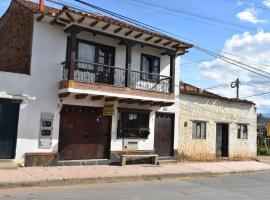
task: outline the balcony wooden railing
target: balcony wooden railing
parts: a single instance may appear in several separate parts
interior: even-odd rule
[[[128,70],[124,68],[117,68],[117,67],[100,64],[81,61],[76,60],[76,65],[74,73],[74,80],[79,82],[94,83],[113,85],[119,87],[129,87],[135,89],[158,92],[167,93],[172,93],[172,83],[171,85],[172,78],[168,76],[165,76],[158,74],[141,72],[139,71]],[[68,75],[69,68],[66,66],[66,62],[63,62],[63,80],[69,80]]]

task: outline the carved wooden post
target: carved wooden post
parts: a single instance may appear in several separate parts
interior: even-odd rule
[[[176,56],[174,55],[170,55],[170,75],[171,79],[170,84],[170,92],[173,93],[174,93],[175,79],[175,60]]]
[[[79,29],[78,31],[77,27],[71,27],[70,34],[69,52],[68,59],[69,57],[68,62],[69,69],[68,72],[68,79],[70,80],[74,80],[74,73],[76,66],[76,59],[77,43],[77,34],[79,33]]]
[[[125,70],[126,68],[125,75],[125,87],[130,87],[131,83],[131,65],[132,51],[132,47],[134,44],[127,41],[122,42],[126,45],[126,59]]]

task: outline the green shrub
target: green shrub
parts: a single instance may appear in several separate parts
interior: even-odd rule
[[[260,155],[269,155],[269,152],[268,154],[267,150],[265,146],[258,146],[257,150],[257,154]]]

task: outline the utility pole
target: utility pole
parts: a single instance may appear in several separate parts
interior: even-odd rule
[[[237,78],[235,82],[234,80],[231,84],[231,88],[236,88],[236,98],[239,99],[239,88],[240,82],[238,78]]]

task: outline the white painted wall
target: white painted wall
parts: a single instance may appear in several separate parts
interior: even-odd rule
[[[33,43],[32,49],[31,76],[12,73],[0,72],[0,91],[5,91],[9,94],[16,95],[26,95],[31,97],[33,99],[21,104],[19,118],[18,127],[16,155],[16,160],[22,161],[23,155],[27,152],[40,152],[57,151],[58,134],[59,126],[59,116],[57,107],[58,101],[58,83],[61,78],[61,67],[60,63],[65,58],[66,38],[65,34],[63,31],[44,23],[37,23],[35,20],[34,24]],[[53,139],[52,148],[48,150],[43,150],[38,148],[38,143],[40,124],[40,116],[41,112],[50,112],[54,113]]]
[[[21,105],[18,126],[18,135],[16,153],[16,160],[19,162],[23,161],[24,154],[28,152],[57,152],[58,148],[59,124],[59,114],[58,105],[59,101],[58,96],[58,84],[62,76],[62,68],[60,63],[64,61],[66,56],[66,52],[67,34],[56,26],[52,26],[45,22],[38,22],[34,21],[34,27],[32,53],[31,72],[31,76],[4,72],[0,72],[0,91],[5,91],[9,94],[14,95],[28,95],[32,100],[25,101]],[[147,140],[141,140],[139,143],[139,150],[152,150],[154,142],[154,133],[155,111],[175,113],[175,136],[174,149],[178,148],[178,129],[179,88],[179,72],[180,58],[176,59],[176,66],[175,88],[176,96],[175,105],[170,107],[160,109],[151,107],[152,110],[150,120],[150,130],[151,134]],[[39,149],[38,144],[40,125],[40,116],[41,112],[50,112],[54,114],[53,135],[53,139],[52,148],[47,150]],[[160,50],[147,47],[142,48],[138,45],[133,48],[132,55],[132,69],[140,71],[140,54],[145,53],[161,57],[161,74],[169,76],[169,57],[160,55]],[[115,62],[115,66],[124,68],[125,64],[125,46],[119,45],[117,40],[110,38],[97,35],[94,37],[89,34],[84,33],[79,35],[79,37],[97,42],[103,44],[110,45],[116,47]],[[117,114],[112,119],[112,133],[111,150],[123,150],[122,140],[116,139],[117,123]],[[62,103],[67,104],[104,107],[102,101],[92,102],[88,100],[76,100],[68,98]],[[148,109],[147,107],[124,105],[119,105],[119,107],[127,107]]]
[[[179,153],[184,158],[195,160],[211,160],[216,159],[216,123],[229,123],[229,158],[255,158],[257,149],[257,133],[256,128],[257,122],[257,118],[255,106],[251,104],[235,102],[231,101],[231,102],[218,99],[203,97],[196,95],[181,94],[180,103],[180,127]],[[192,139],[192,121],[207,121],[206,134],[206,139]],[[248,124],[248,139],[237,139],[237,124],[239,123]],[[187,127],[183,126],[186,121]]]

